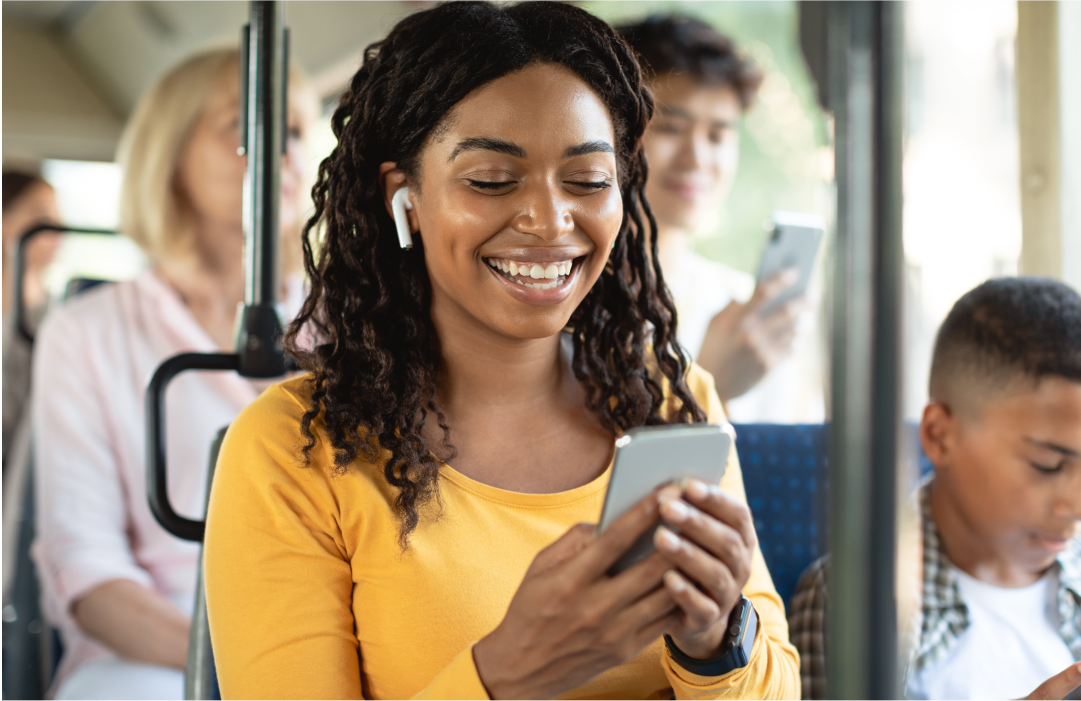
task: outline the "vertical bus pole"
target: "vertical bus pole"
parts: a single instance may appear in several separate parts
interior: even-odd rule
[[[240,359],[239,374],[250,377],[277,377],[285,374],[286,366],[282,343],[282,327],[277,300],[280,292],[280,265],[278,252],[281,179],[281,158],[286,149],[288,69],[288,33],[283,24],[283,2],[257,1],[251,3],[250,24],[243,29],[241,40],[241,82],[242,94],[240,151],[248,157],[243,187],[243,216],[246,238],[245,301],[241,312],[236,346]]]
[[[901,694],[896,576],[901,387],[901,282],[903,259],[901,232],[901,18],[902,6],[896,2],[830,2],[826,19],[828,100],[836,121],[837,243],[832,292],[832,419],[830,439],[831,516],[827,662],[829,696],[841,699],[890,699]]]

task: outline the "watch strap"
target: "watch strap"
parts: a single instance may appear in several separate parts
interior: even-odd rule
[[[664,636],[667,649],[677,664],[690,673],[706,677],[719,677],[748,665],[752,651],[758,622],[756,613],[748,598],[742,596],[730,615],[720,655],[711,659],[703,660],[692,658],[679,649],[669,635]]]

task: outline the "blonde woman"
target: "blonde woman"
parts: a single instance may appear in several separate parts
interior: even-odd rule
[[[121,140],[120,159],[124,169],[121,210],[122,230],[143,248],[153,264],[135,280],[96,289],[51,314],[42,326],[35,351],[33,416],[37,463],[38,537],[34,552],[43,586],[46,613],[62,633],[64,652],[55,689],[58,698],[181,698],[199,547],[168,535],[151,516],[145,494],[144,390],[151,373],[165,359],[182,351],[232,351],[235,315],[244,293],[242,203],[243,157],[238,155],[238,51],[223,49],[204,52],[175,67],[140,102]],[[215,433],[258,395],[258,388],[233,373],[200,373],[179,377],[167,396],[171,501],[182,514],[195,517],[203,512],[209,446]],[[303,294],[298,271],[303,164],[302,136],[315,115],[315,100],[294,81],[289,108],[290,139],[282,170],[283,302],[296,309]]]

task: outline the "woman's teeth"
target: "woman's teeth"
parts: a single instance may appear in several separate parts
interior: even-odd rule
[[[573,261],[567,261],[547,263],[520,263],[507,259],[487,258],[486,262],[493,268],[503,273],[504,277],[521,285],[536,289],[550,289],[564,285],[573,267]],[[526,282],[526,280],[550,280],[550,282]]]

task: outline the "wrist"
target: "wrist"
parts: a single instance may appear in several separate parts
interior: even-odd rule
[[[668,634],[664,636],[668,652],[676,664],[691,673],[706,677],[719,677],[747,666],[750,661],[758,626],[757,614],[747,597],[742,597],[728,617],[720,649],[710,658],[697,658],[681,648]]]
[[[673,635],[668,636],[680,651],[692,659],[707,660],[715,658],[722,654],[726,627],[719,624],[706,633],[696,636],[684,636],[680,637]]]
[[[522,667],[505,660],[503,652],[509,648],[498,640],[499,629],[497,629],[474,644],[472,652],[478,677],[491,699],[534,698],[542,698],[546,695],[531,692],[522,681],[509,672]]]

